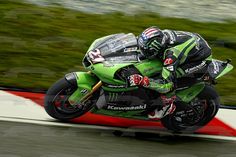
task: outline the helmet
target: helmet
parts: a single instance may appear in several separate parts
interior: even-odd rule
[[[166,46],[166,37],[162,31],[158,28],[154,26],[153,26],[146,29],[142,32],[138,38],[138,45],[141,51],[141,52],[145,57],[150,58],[157,55],[161,55],[160,53]]]

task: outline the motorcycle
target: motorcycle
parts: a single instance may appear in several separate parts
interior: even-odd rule
[[[137,40],[134,34],[131,33],[127,34],[121,33],[107,36],[95,40],[89,48],[82,61],[84,68],[88,71],[84,72],[73,72],[66,75],[51,86],[47,92],[45,98],[45,110],[50,116],[61,121],[65,121],[82,116],[89,111],[95,114],[99,114],[113,116],[128,118],[145,120],[149,121],[147,114],[155,109],[160,103],[160,94],[153,90],[142,87],[133,86],[129,86],[127,82],[127,77],[133,73],[137,73],[154,79],[159,77],[163,66],[161,61],[155,58],[151,59],[146,58],[141,54],[137,45]],[[229,64],[230,60],[224,61],[213,59],[208,63],[204,63],[194,69],[189,69],[189,71],[195,71],[185,77],[177,77],[175,82],[176,86],[176,94],[177,98],[175,102],[176,106],[176,110],[171,114],[156,120],[161,122],[166,129],[176,132],[191,131],[195,131],[210,122],[218,112],[220,104],[219,96],[214,88],[217,79],[224,75],[233,69],[233,65]]]

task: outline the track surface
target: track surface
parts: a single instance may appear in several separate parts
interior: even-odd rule
[[[10,91],[8,92],[0,91],[0,120],[6,120],[6,118],[12,118],[12,117],[20,119],[26,119],[39,120],[50,121],[54,119],[47,115],[45,111],[42,107],[43,106],[44,94],[31,93],[23,92],[18,92]],[[138,127],[150,128],[158,130],[163,129],[160,123],[155,121],[147,121],[139,120],[108,116],[101,115],[88,113],[80,117],[72,120],[72,121],[79,124],[83,123],[87,124],[102,125],[120,127],[127,127],[131,128]],[[224,109],[221,109],[218,113],[215,119],[211,121],[208,125],[197,131],[197,133],[211,135],[232,136],[236,137],[236,121],[232,119],[236,119],[236,111]],[[12,121],[12,119],[9,120]]]
[[[157,134],[136,134],[132,131],[125,132],[124,136],[118,137],[113,135],[113,131],[118,128],[105,127],[92,125],[74,124],[66,124],[57,122],[48,116],[40,105],[42,105],[43,95],[39,94],[32,94],[11,92],[11,93],[0,91],[0,157],[30,157],[34,156],[47,157],[72,157],[83,156],[87,157],[91,156],[106,157],[181,157],[236,157],[236,138],[231,136],[235,136],[235,124],[233,120],[236,112],[223,110],[218,114],[218,118],[224,120],[229,126],[216,119],[210,125],[198,133],[217,135],[217,140],[213,139],[205,138],[200,134],[201,138],[185,136],[180,137],[165,135],[157,136]],[[117,126],[145,124],[138,121],[129,121],[125,119],[103,117],[90,114],[84,118],[92,124],[102,123],[112,125],[116,124]],[[82,118],[74,121],[76,123],[85,122]],[[218,135],[225,135],[221,138],[218,138]]]
[[[144,137],[140,138],[130,135],[119,137],[114,136],[111,131],[103,131],[96,129],[82,129],[66,127],[55,127],[9,122],[0,122],[0,156],[9,157],[30,157],[34,156],[51,157],[88,157],[92,156],[101,157],[171,157],[198,157],[202,156],[207,157],[236,157],[236,142],[217,140],[210,140],[186,137],[158,137],[152,138]]]

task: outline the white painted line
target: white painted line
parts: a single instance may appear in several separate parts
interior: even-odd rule
[[[23,123],[32,124],[42,125],[51,126],[68,127],[78,128],[82,128],[101,129],[107,128],[106,127],[93,125],[80,124],[66,123],[54,121],[52,121],[52,119],[45,120],[31,119],[22,118],[14,117],[4,117],[0,116],[0,121],[13,122]]]
[[[130,128],[107,127],[102,126],[90,125],[80,124],[76,124],[57,122],[46,113],[43,108],[29,99],[28,99],[8,93],[9,92],[0,91],[0,121],[16,122],[23,123],[42,125],[53,126],[69,127],[80,128],[96,129],[109,130],[117,130],[125,132],[136,132],[141,131],[149,133],[159,133],[165,135],[173,135],[170,133],[162,131],[142,129]],[[235,110],[221,109],[220,108],[219,112],[216,117],[227,124],[235,129],[236,129],[236,112]],[[204,138],[219,139],[236,141],[236,137],[214,136],[210,135],[188,134],[182,134],[179,136],[184,136]]]
[[[236,141],[236,137],[224,136],[214,135],[210,135],[196,134],[183,134],[183,136],[187,137],[202,138],[210,139],[221,140],[232,141]]]
[[[11,117],[0,117],[0,121],[10,122],[14,122],[21,123],[39,125],[48,126],[67,127],[85,129],[91,129],[106,130],[113,131],[117,130],[119,131],[132,133],[139,132],[151,133],[158,134],[166,136],[174,136],[171,133],[162,131],[154,130],[143,129],[131,128],[125,128],[113,127],[99,126],[95,125],[77,124],[65,123],[52,121],[28,119],[22,119]],[[236,141],[236,137],[221,136],[215,135],[211,135],[193,134],[181,134],[176,136],[187,137],[199,138],[208,139],[222,140],[231,141]]]

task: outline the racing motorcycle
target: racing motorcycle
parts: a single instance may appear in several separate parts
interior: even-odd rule
[[[61,121],[65,121],[82,116],[88,111],[97,114],[144,120],[150,121],[147,114],[155,109],[160,103],[160,94],[155,91],[142,87],[128,85],[127,77],[133,73],[138,73],[144,76],[151,78],[157,79],[160,75],[163,66],[161,61],[156,58],[146,58],[141,54],[137,45],[137,40],[134,34],[131,33],[127,34],[121,33],[107,36],[95,40],[89,48],[82,61],[83,65],[86,70],[85,72],[74,72],[67,74],[50,87],[45,96],[45,110],[50,116]],[[224,75],[234,68],[229,64],[230,60],[224,61],[213,59],[207,63],[203,63],[193,69],[188,69],[189,74],[184,77],[177,77],[175,83],[177,99],[175,100],[176,109],[173,113],[157,120],[161,122],[166,129],[176,132],[190,131],[194,131],[205,125],[214,118],[218,111],[220,103],[218,94],[214,88],[217,79]]]

